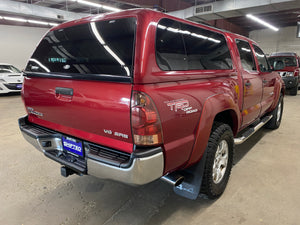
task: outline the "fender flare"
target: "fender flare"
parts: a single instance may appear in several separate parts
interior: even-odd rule
[[[284,96],[285,93],[285,89],[283,81],[280,82],[278,78],[278,82],[276,82],[274,89],[274,95],[275,95],[273,104],[271,105],[269,110],[268,110],[269,112],[274,110],[276,107],[281,94],[282,92]]]
[[[219,94],[213,95],[207,98],[203,105],[203,107],[195,135],[195,141],[188,161],[185,166],[185,168],[189,167],[194,164],[200,161],[205,151],[216,115],[222,112],[229,110],[233,111],[237,118],[235,122],[239,124],[235,125],[237,131],[241,124],[241,117],[237,102],[228,94]]]

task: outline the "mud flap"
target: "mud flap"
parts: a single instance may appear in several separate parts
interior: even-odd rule
[[[179,185],[174,187],[173,189],[175,193],[183,197],[194,200],[198,197],[201,188],[204,171],[206,159],[206,151],[205,151],[202,158],[199,163],[183,171],[181,171],[181,173],[184,177],[184,181]]]

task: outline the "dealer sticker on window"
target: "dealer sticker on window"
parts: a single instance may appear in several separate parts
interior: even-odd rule
[[[83,151],[82,142],[70,137],[63,136],[62,138],[63,148],[67,151],[76,155],[84,157],[83,156]]]

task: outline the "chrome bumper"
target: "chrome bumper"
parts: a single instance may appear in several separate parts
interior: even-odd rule
[[[141,151],[137,150],[129,156],[128,162],[117,165],[110,160],[106,161],[97,157],[97,156],[91,154],[89,147],[89,143],[84,141],[85,157],[79,165],[75,165],[74,163],[58,158],[64,153],[61,140],[62,134],[36,125],[29,123],[26,116],[19,119],[19,127],[25,139],[36,148],[50,158],[71,169],[80,174],[88,174],[103,179],[107,179],[114,180],[133,185],[140,185],[148,183],[157,179],[163,175],[164,165],[164,158],[162,150],[160,147]]]

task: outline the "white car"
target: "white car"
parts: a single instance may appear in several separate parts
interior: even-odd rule
[[[15,92],[20,92],[22,88],[23,78],[23,76],[20,70],[13,66],[9,64],[6,64],[0,63],[0,94],[4,93]]]

